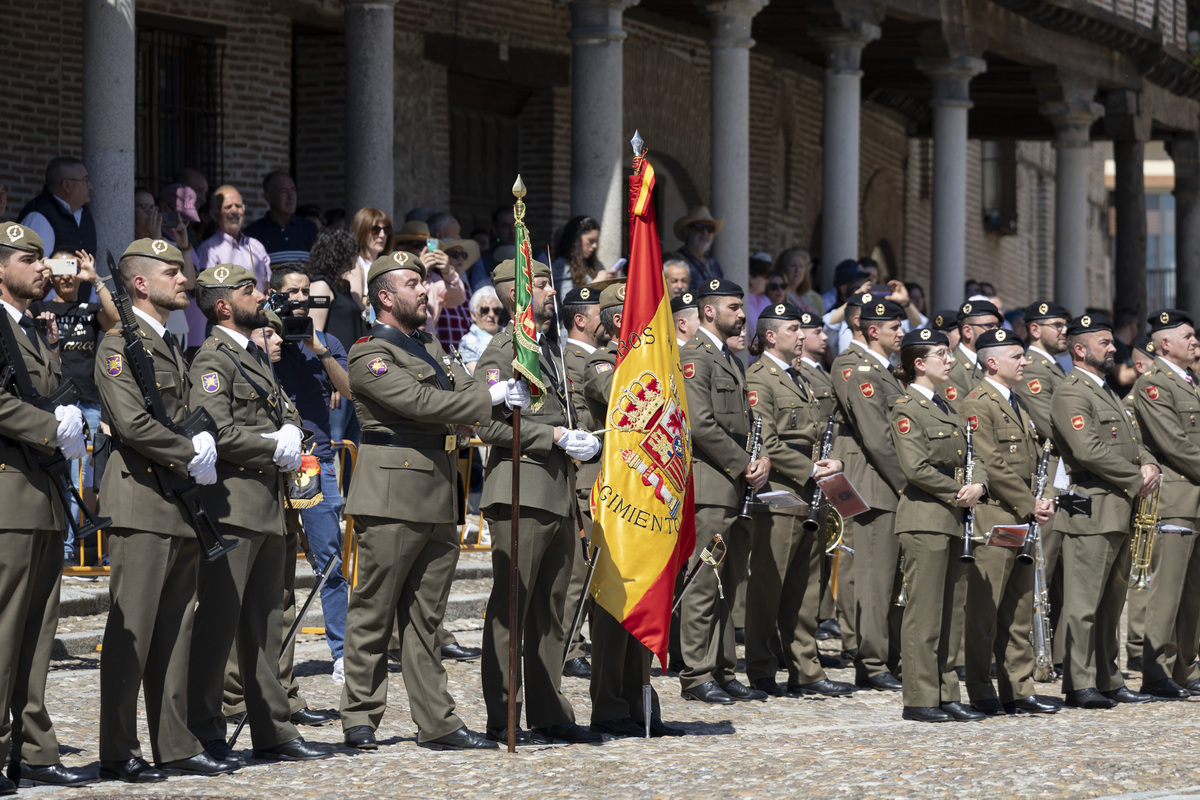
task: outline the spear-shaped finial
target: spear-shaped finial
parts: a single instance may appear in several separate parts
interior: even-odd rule
[[[527,192],[526,188],[519,173],[513,186],[512,191],[513,195],[518,199],[514,206],[514,216],[517,221],[523,221],[523,217],[525,212],[525,206],[523,199]]]
[[[633,149],[635,158],[641,158],[644,154],[644,142],[640,135],[639,131],[635,129],[635,133],[630,143]]]

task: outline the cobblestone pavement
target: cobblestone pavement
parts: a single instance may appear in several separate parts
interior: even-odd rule
[[[846,699],[783,699],[717,708],[680,700],[677,679],[654,676],[666,720],[680,723],[690,735],[682,739],[614,740],[601,746],[558,746],[523,748],[518,752],[436,753],[417,747],[401,672],[393,665],[389,690],[390,707],[377,734],[382,749],[361,754],[342,748],[340,725],[301,729],[306,739],[335,744],[339,757],[311,763],[249,766],[235,775],[211,779],[183,778],[141,787],[108,781],[72,791],[44,787],[20,790],[24,797],[267,798],[447,797],[686,798],[1048,798],[1053,797],[1200,798],[1200,699],[1122,707],[1109,711],[1063,711],[1051,717],[1006,717],[974,723],[921,724],[902,721],[898,693],[860,692]],[[48,701],[68,765],[96,763],[98,706],[98,655],[56,660],[49,680]],[[331,661],[322,636],[306,634],[297,645],[297,671],[310,708],[337,708],[341,692],[330,680]],[[449,684],[465,723],[479,731],[485,725],[478,663],[448,663]],[[590,709],[586,681],[564,678],[562,685],[584,725]],[[447,624],[464,644],[479,645],[482,619],[460,619]],[[1058,684],[1039,684],[1039,694],[1059,696]],[[831,678],[853,680],[852,670],[831,670]],[[1134,672],[1128,682],[1137,689],[1141,677]],[[250,747],[247,735],[238,747]]]

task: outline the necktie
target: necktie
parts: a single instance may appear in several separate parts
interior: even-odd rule
[[[32,342],[35,350],[39,356],[42,354],[41,337],[35,325],[33,318],[27,315],[23,315],[19,320],[19,324],[29,338]]]
[[[251,341],[247,343],[247,351],[264,367],[270,370],[268,358],[261,348],[259,348],[255,342]]]
[[[1117,401],[1116,395],[1111,387],[1107,382],[1108,381],[1103,381],[1102,384],[1105,390],[1109,397],[1115,401]]]
[[[824,368],[822,364],[818,363],[816,366],[816,368],[819,373],[823,373],[824,372]]]
[[[732,362],[732,354],[726,343],[722,347],[722,353],[724,357],[727,361]]]
[[[169,331],[165,331],[163,338],[168,349],[177,363],[182,363],[181,353],[175,341],[173,334]]]
[[[932,397],[932,402],[942,411],[947,414],[950,414],[950,409],[940,395],[935,392]]]
[[[1015,392],[1009,391],[1009,403],[1013,410],[1019,423],[1023,421],[1023,417],[1021,411],[1021,404]]]
[[[1191,384],[1195,385],[1196,381],[1196,376],[1192,369],[1188,367],[1185,372],[1187,379]]]

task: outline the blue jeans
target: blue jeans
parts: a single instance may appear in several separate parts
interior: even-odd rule
[[[330,427],[330,437],[333,442],[339,442],[345,439],[352,441],[357,445],[360,440],[360,430],[355,411],[355,405],[352,399],[343,397],[338,408],[330,409],[329,413]]]
[[[83,459],[71,460],[70,465],[70,473],[72,482],[82,497],[84,487],[91,487],[93,482],[93,464],[91,455],[86,455]],[[78,403],[88,427],[88,444],[93,446],[96,433],[99,429],[101,413],[101,407],[98,403],[82,402]],[[64,559],[71,559],[75,557],[76,542],[74,533],[68,524],[65,534]],[[75,520],[79,519],[80,511],[78,505],[72,500],[68,511]],[[80,479],[80,468],[81,462],[83,466],[82,481]]]
[[[342,658],[343,652],[348,596],[348,585],[342,573],[339,522],[342,498],[338,490],[334,461],[330,459],[320,459],[322,502],[313,508],[300,511],[306,537],[318,568],[323,568],[329,558],[334,557],[336,561],[322,590],[321,595],[327,641],[334,659]]]

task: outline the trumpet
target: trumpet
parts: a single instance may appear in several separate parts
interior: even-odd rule
[[[1131,579],[1136,590],[1143,591],[1149,589],[1151,564],[1154,542],[1159,530],[1159,503],[1162,485],[1151,494],[1138,499],[1132,520],[1133,537],[1131,543],[1132,562]]]

